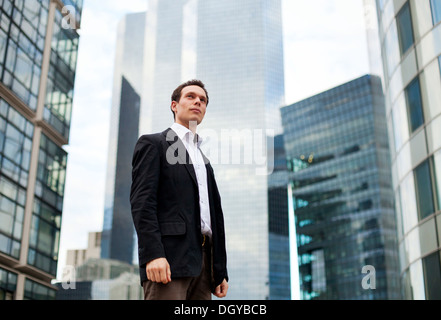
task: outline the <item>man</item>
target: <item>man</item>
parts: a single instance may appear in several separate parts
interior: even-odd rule
[[[220,298],[225,297],[228,289],[226,259],[224,221],[220,197],[212,167],[199,148],[201,140],[196,133],[196,128],[203,120],[209,100],[204,84],[198,80],[192,80],[182,84],[173,92],[171,106],[175,121],[172,126],[163,132],[140,137],[135,147],[132,164],[132,182],[130,199],[133,219],[138,238],[140,273],[145,300],[184,300],[188,299],[211,300],[211,293]]]

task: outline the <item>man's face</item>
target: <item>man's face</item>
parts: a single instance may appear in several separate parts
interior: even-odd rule
[[[183,88],[181,92],[181,97],[179,102],[173,101],[171,107],[175,113],[176,117],[175,121],[180,124],[189,127],[189,123],[195,121],[199,125],[202,121],[205,115],[207,104],[207,98],[204,90],[198,86],[194,85],[192,86],[188,86]]]

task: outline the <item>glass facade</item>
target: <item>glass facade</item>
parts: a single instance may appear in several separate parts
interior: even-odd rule
[[[27,279],[26,278],[24,296],[24,300],[55,300],[56,294],[56,290],[48,288],[48,287],[37,282]]]
[[[440,181],[438,156],[441,148],[441,94],[440,65],[441,45],[440,8],[441,2],[437,0],[419,0],[401,1],[384,0],[376,2],[377,6],[380,44],[382,49],[386,103],[386,117],[388,125],[391,150],[392,174],[396,208],[400,256],[401,279],[403,286],[404,299],[439,299],[441,294],[440,270],[440,200],[439,195]]]
[[[61,220],[67,159],[67,153],[42,134],[41,139],[37,177],[30,235],[29,251],[28,256],[28,263],[54,276],[56,275],[58,252],[61,224]]]
[[[409,127],[411,132],[409,133],[411,134],[417,130],[424,122],[421,94],[419,78],[417,76],[405,89],[406,103],[408,110],[409,121],[410,121]]]
[[[288,183],[287,166],[283,135],[277,135],[274,139],[274,171],[268,178],[268,200],[269,248],[269,297],[273,300],[288,300],[291,298],[290,250],[290,244],[289,240],[290,234],[288,216],[288,191],[287,187]]]
[[[429,0],[431,1],[431,5],[433,22],[434,25],[440,22],[441,20],[441,1],[439,0]]]
[[[0,253],[0,291],[2,298],[23,299],[53,299],[55,295],[55,288],[50,282],[56,276],[67,160],[67,154],[63,148],[68,142],[78,44],[78,23],[69,28],[63,25],[66,2],[51,0],[20,1],[16,0],[0,0]],[[74,5],[77,17],[81,16],[82,1],[70,1],[69,5]]]
[[[20,1],[3,0],[0,9],[0,17],[1,21],[0,26],[0,81],[17,95],[26,104],[33,110],[36,110],[38,93],[39,89],[44,46],[46,33],[47,21],[50,0]]]
[[[405,54],[409,48],[413,45],[414,40],[414,36],[413,34],[409,3],[407,2],[402,8],[398,14],[396,19],[397,21],[398,32],[400,43],[401,55]]]
[[[206,115],[198,130],[205,141],[201,147],[213,166],[220,191],[225,219],[228,261],[228,268],[231,284],[228,294],[228,299],[271,299],[270,288],[274,280],[270,269],[271,249],[277,247],[271,245],[268,189],[269,185],[267,171],[272,171],[272,157],[262,158],[266,151],[262,151],[261,147],[271,149],[275,135],[281,133],[280,114],[279,109],[284,103],[283,37],[282,32],[281,0],[245,0],[241,1],[189,0],[150,0],[148,7],[146,30],[145,74],[140,127],[140,133],[162,132],[174,122],[170,109],[170,95],[181,82],[197,77],[205,83],[210,97]]]
[[[12,300],[14,295],[15,290],[16,292],[17,280],[17,274],[16,274],[5,269],[0,268],[0,301],[5,300]]]
[[[26,203],[26,190],[29,172],[32,145],[33,129],[35,127],[10,105],[0,98],[0,188],[0,251],[18,259],[20,254],[21,242],[23,228],[25,201]]]
[[[348,300],[396,299],[400,297],[398,255],[393,197],[384,103],[380,78],[368,75],[281,109],[284,132],[284,142],[288,163],[289,179],[292,190],[297,238],[300,290],[301,300],[317,299]],[[362,288],[363,269],[367,265],[375,269],[376,289]]]
[[[81,19],[84,1],[85,0],[65,0],[63,1],[67,9],[66,12],[62,12],[63,14],[67,13],[68,10],[70,14],[73,14],[75,19],[74,19],[76,24],[79,25],[81,24]],[[72,11],[74,12],[70,12],[69,7],[70,6],[72,6],[74,10]]]
[[[55,21],[52,38],[51,47],[51,53],[48,77],[47,82],[46,99],[44,113],[44,120],[66,138],[69,138],[69,132],[72,108],[73,94],[79,37],[74,29],[66,29],[61,26],[63,17],[60,11],[56,11],[55,16]]]

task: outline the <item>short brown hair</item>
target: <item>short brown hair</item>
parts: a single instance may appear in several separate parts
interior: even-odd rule
[[[199,80],[195,79],[193,79],[181,84],[174,90],[172,94],[171,99],[172,103],[174,101],[179,102],[181,97],[182,90],[186,87],[195,85],[201,87],[204,91],[206,95],[207,99],[206,105],[208,106],[209,100],[208,93],[203,82]],[[171,110],[173,114],[173,115],[175,119],[175,113]]]

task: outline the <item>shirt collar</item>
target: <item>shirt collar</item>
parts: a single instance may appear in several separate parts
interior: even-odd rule
[[[175,122],[175,123],[172,124],[171,129],[176,132],[176,133],[178,136],[182,141],[186,140],[186,136],[188,135],[188,141],[192,141],[194,139],[194,135],[193,132],[184,126]],[[202,140],[201,136],[196,133],[198,147],[200,147]]]

